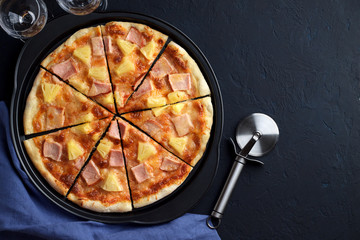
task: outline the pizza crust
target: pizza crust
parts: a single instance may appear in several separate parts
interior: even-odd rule
[[[100,28],[100,26],[96,26],[98,27],[93,27],[82,29],[78,31],[75,33],[63,43],[55,50],[51,53],[41,62],[41,66],[45,68],[50,69],[52,64],[54,64],[55,58],[53,57],[60,53],[63,49],[64,48],[69,46],[69,47],[73,44],[75,40],[89,34],[96,28]],[[100,31],[100,30],[101,29],[97,30]]]
[[[36,93],[41,83],[42,76],[46,70],[40,69],[39,73],[35,79],[32,89],[29,94],[27,99],[23,117],[24,125],[24,129],[25,135],[31,134],[34,133],[33,123],[33,119],[34,119],[37,112],[40,104],[38,98],[36,97]]]
[[[204,77],[197,64],[189,54],[180,46],[174,42],[170,42],[168,46],[174,48],[178,49],[179,54],[181,54],[183,59],[187,62],[187,66],[188,66],[191,72],[193,79],[193,86],[196,86],[199,96],[196,97],[198,97],[205,96],[210,94],[210,90],[208,85]]]
[[[207,144],[210,137],[211,130],[213,122],[213,106],[210,97],[206,97],[202,99],[200,99],[200,100],[202,104],[205,108],[205,114],[204,119],[205,117],[205,130],[203,136],[201,137],[200,148],[197,154],[191,162],[190,165],[195,166],[199,160],[200,160],[204,153],[206,149]]]
[[[133,202],[134,208],[139,208],[144,206],[149,205],[165,197],[170,194],[181,185],[182,182],[186,179],[187,175],[186,176],[185,178],[184,178],[178,183],[173,184],[162,189],[156,193],[149,196],[147,196],[137,200],[136,203],[134,200]]]
[[[86,199],[82,199],[78,198],[75,194],[71,193],[66,197],[70,200],[82,207],[93,211],[100,212],[127,212],[132,210],[131,201],[126,201],[118,202],[114,204],[108,206],[104,204],[100,201]]]
[[[33,163],[37,169],[40,173],[55,190],[64,196],[65,196],[68,190],[68,187],[64,186],[64,184],[59,181],[55,178],[49,172],[46,168],[43,163],[42,158],[40,151],[35,144],[34,140],[33,139],[29,139],[24,141],[24,144],[28,154]]]

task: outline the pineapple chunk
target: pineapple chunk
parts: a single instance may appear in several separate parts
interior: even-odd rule
[[[101,103],[106,104],[114,104],[114,100],[112,92],[111,92],[107,94],[102,98],[102,99]]]
[[[104,184],[103,183],[102,189],[104,189],[106,191],[113,191],[111,192],[122,191],[123,189],[123,188],[120,184],[118,179],[116,175],[113,171],[110,171],[108,174]]]
[[[88,65],[90,65],[91,57],[91,47],[88,45],[83,46],[85,47],[76,48],[73,53],[73,57],[74,56],[80,60],[84,63]]]
[[[77,126],[73,128],[71,128],[71,132],[72,131],[75,133],[85,134],[89,134],[93,130],[90,124],[91,123],[87,123],[85,124],[84,124]]]
[[[79,143],[73,139],[71,139],[67,144],[68,158],[69,160],[73,160],[78,158],[79,157],[84,154],[84,150],[80,144],[81,143]]]
[[[167,96],[171,104],[172,103],[173,103],[181,101],[186,100],[188,97],[186,93],[181,91],[174,91],[176,92],[172,92],[167,95],[169,96]]]
[[[82,80],[75,77],[73,77],[69,79],[69,83],[73,86],[79,91],[83,93],[87,93],[89,91],[89,87],[86,82],[85,82]]]
[[[179,115],[184,107],[185,105],[185,103],[179,103],[171,106],[172,110],[173,113],[177,115]]]
[[[160,107],[152,109],[152,111],[155,116],[156,117],[160,116],[164,111],[167,107],[168,106],[163,106],[165,107]]]
[[[97,148],[97,150],[102,157],[105,158],[108,154],[113,146],[113,143],[111,141],[104,139],[102,140],[101,140]]]
[[[183,152],[185,149],[186,145],[188,141],[188,138],[186,137],[171,137],[169,141],[169,145],[175,149],[179,154],[183,154]]]
[[[118,38],[116,42],[118,46],[124,54],[124,55],[128,55],[134,51],[134,50],[137,46],[137,45],[125,40],[119,39]]]
[[[139,142],[138,145],[138,155],[137,157],[138,161],[142,162],[143,161],[155,154],[157,153],[156,149],[152,144],[145,142]]]
[[[46,83],[44,82],[41,87],[42,87],[43,96],[45,101],[45,102],[49,103],[51,102],[55,99],[61,88],[61,86],[54,84],[50,83]]]
[[[80,117],[79,122],[92,122],[90,121],[94,120],[94,115],[92,113],[88,113]]]
[[[166,104],[166,102],[167,102],[165,97],[149,97],[147,100],[147,107],[151,108],[156,107],[162,106]]]
[[[89,69],[89,76],[101,81],[104,81],[108,79],[108,71],[106,67],[104,66],[100,67],[93,67]]]
[[[98,141],[100,137],[101,134],[100,133],[96,133],[92,135],[92,139],[95,141]]]
[[[150,41],[147,45],[140,49],[141,53],[149,60],[151,60],[155,57],[154,56],[156,45],[154,41]]]
[[[135,69],[135,65],[130,59],[125,57],[120,65],[115,69],[115,73],[119,76],[120,76],[131,71],[134,71]]]

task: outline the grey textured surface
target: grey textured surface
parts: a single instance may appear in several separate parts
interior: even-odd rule
[[[294,0],[190,1],[110,1],[108,10],[133,11],[158,17],[178,27],[198,45],[210,62],[218,78],[223,95],[225,114],[224,134],[221,144],[221,158],[216,180],[211,189],[192,212],[210,214],[235,157],[228,138],[233,137],[237,123],[252,112],[262,112],[268,114],[277,121],[280,131],[280,139],[275,150],[261,159],[266,163],[264,167],[246,166],[242,174],[225,214],[219,233],[223,239],[358,239],[360,235],[360,151],[358,146],[360,142],[360,105],[359,72],[360,42],[360,1],[298,1]],[[0,90],[0,96],[9,102],[16,59],[22,45],[19,41],[13,40],[0,31],[0,70],[3,86]],[[53,1],[47,1],[49,9],[55,16],[62,12]]]

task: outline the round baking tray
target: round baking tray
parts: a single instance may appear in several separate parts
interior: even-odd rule
[[[198,47],[183,33],[173,26],[157,18],[135,13],[94,13],[84,16],[66,15],[55,19],[48,23],[40,33],[26,42],[20,54],[16,65],[14,91],[12,97],[10,116],[11,132],[16,152],[24,169],[32,181],[42,193],[59,206],[76,215],[91,220],[110,223],[133,222],[145,224],[154,224],[169,221],[183,215],[199,201],[211,184],[216,173],[219,159],[219,142],[222,134],[223,122],[223,109],[221,93],[216,77],[208,61]],[[210,138],[204,155],[185,181],[178,189],[168,196],[146,207],[140,208],[127,213],[100,213],[82,208],[68,200],[53,189],[39,173],[28,156],[23,144],[25,138],[23,126],[23,114],[27,98],[39,69],[41,61],[53,50],[79,29],[106,23],[110,21],[127,21],[145,24],[169,36],[169,38],[184,48],[198,64],[210,87],[212,101],[214,108],[214,120]]]

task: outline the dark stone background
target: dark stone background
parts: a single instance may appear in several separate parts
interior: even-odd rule
[[[218,231],[222,239],[360,239],[360,135],[360,100],[359,77],[360,37],[360,2],[355,0],[340,1],[334,0],[308,1],[286,0],[192,1],[124,0],[109,2],[108,10],[138,12],[161,18],[179,28],[197,44],[209,60],[217,76],[223,95],[225,115],[224,133],[221,143],[221,155],[219,168],[212,188],[191,212],[210,214],[231,167],[234,155],[228,139],[233,136],[237,123],[249,114],[255,112],[263,112],[273,117],[279,125],[280,139],[274,151],[260,159],[265,162],[264,167],[246,166],[231,199],[221,226]],[[23,44],[0,31],[0,74],[1,78],[0,99],[10,103],[16,59]],[[46,1],[51,18],[64,13],[54,1]]]

